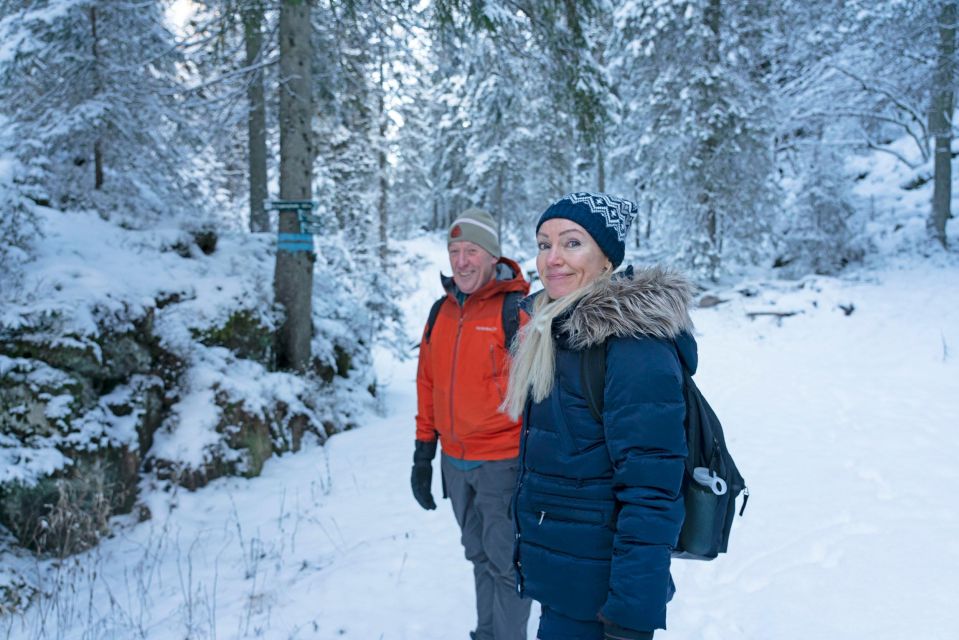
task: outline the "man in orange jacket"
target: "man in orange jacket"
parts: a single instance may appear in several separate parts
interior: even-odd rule
[[[508,293],[517,292],[514,299],[528,293],[529,287],[517,263],[502,257],[495,222],[487,212],[469,208],[454,221],[447,234],[452,278],[442,278],[447,294],[431,327],[427,324],[420,347],[417,380],[418,407],[412,485],[414,497],[425,510],[437,508],[431,493],[432,467],[438,440],[442,443],[441,463],[444,492],[450,498],[467,558],[474,566],[478,625],[470,637],[476,640],[525,640],[531,600],[518,596],[512,562],[514,531],[508,507],[517,482],[520,424],[498,410],[507,389],[509,354],[504,323],[507,313],[518,313],[518,307],[503,309]]]

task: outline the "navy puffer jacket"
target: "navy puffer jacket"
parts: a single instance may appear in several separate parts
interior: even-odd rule
[[[658,269],[629,270],[581,300],[571,312],[553,322],[557,366],[551,394],[541,403],[528,402],[524,416],[520,474],[513,505],[518,538],[514,554],[520,591],[566,616],[582,620],[604,619],[626,628],[645,632],[665,627],[665,610],[674,590],[669,570],[672,547],[676,544],[684,516],[681,488],[686,454],[683,385],[680,356],[694,372],[697,353],[687,309],[690,293],[689,283],[676,274]],[[581,376],[581,349],[603,342],[607,346],[603,423],[597,422],[590,413]]]

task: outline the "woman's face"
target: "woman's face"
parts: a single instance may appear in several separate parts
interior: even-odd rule
[[[548,296],[554,300],[573,292],[597,278],[611,263],[594,240],[581,225],[570,220],[562,218],[552,218],[543,223],[537,233],[538,254],[536,263],[538,272]]]

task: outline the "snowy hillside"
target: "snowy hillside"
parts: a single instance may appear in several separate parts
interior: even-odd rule
[[[184,223],[142,230],[129,229],[89,211],[62,212],[35,206],[43,236],[34,257],[14,279],[5,273],[0,287],[5,293],[0,310],[0,525],[21,546],[56,556],[90,548],[110,531],[109,516],[134,510],[145,519],[149,514],[138,504],[144,478],[195,488],[223,475],[256,476],[269,455],[298,449],[305,437],[324,441],[328,435],[354,426],[356,410],[372,404],[368,317],[351,296],[351,290],[323,277],[317,284],[311,368],[305,376],[275,370],[273,336],[281,317],[272,302],[273,238],[267,234],[232,233],[220,228],[192,228]],[[0,592],[0,613],[21,606],[32,593],[34,581],[8,576],[6,563],[0,563],[0,588],[12,583],[20,586]]]
[[[950,639],[959,622],[951,597],[959,591],[959,518],[953,496],[959,473],[953,459],[959,440],[959,267],[903,265],[844,278],[810,277],[797,282],[749,283],[713,292],[727,302],[694,313],[702,359],[698,382],[726,424],[729,442],[753,494],[745,515],[735,523],[729,555],[710,563],[674,562],[678,593],[670,607],[664,639],[891,640],[902,638]],[[467,637],[474,621],[471,570],[459,546],[457,529],[448,505],[427,513],[413,502],[408,485],[413,433],[415,362],[378,353],[376,367],[381,393],[380,413],[363,418],[361,428],[266,462],[260,478],[221,479],[196,492],[147,492],[152,520],[117,522],[116,535],[91,552],[57,563],[20,558],[13,575],[42,574],[44,595],[26,615],[1,618],[8,638],[324,638],[448,640]],[[428,255],[435,266],[421,270],[418,292],[406,302],[411,340],[418,332],[429,302],[439,291],[435,273],[444,260],[443,246],[422,238],[405,246]],[[796,314],[785,317],[747,315],[772,311]]]

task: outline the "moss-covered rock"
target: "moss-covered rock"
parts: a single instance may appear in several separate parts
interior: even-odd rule
[[[91,547],[106,533],[109,516],[130,510],[134,505],[142,455],[149,449],[155,432],[172,402],[167,391],[176,387],[184,363],[161,348],[153,334],[153,314],[148,313],[124,333],[108,332],[92,337],[57,337],[50,327],[5,333],[0,340],[0,354],[7,356],[0,371],[0,431],[17,450],[9,455],[32,465],[30,472],[8,475],[6,484],[0,485],[0,523],[12,532],[18,544],[47,554],[66,555]],[[113,433],[110,424],[123,425],[122,419],[134,415],[136,423]]]
[[[264,416],[257,412],[248,410],[243,402],[232,402],[222,393],[217,393],[216,400],[222,411],[217,431],[224,434],[229,448],[241,454],[233,466],[236,472],[246,477],[254,477],[259,475],[265,462],[273,453],[273,441],[271,435],[271,426],[268,421],[274,416]]]
[[[0,431],[0,464],[9,459],[15,471],[0,478],[0,524],[11,532],[17,544],[47,554],[62,556],[93,547],[108,531],[109,517],[134,508],[140,472],[153,472],[193,490],[225,475],[258,476],[271,455],[300,450],[305,434],[312,433],[320,442],[352,425],[336,408],[319,406],[313,398],[326,397],[323,386],[351,376],[363,386],[368,382],[354,370],[367,368],[362,349],[345,338],[326,337],[324,353],[313,360],[315,375],[286,380],[287,373],[275,373],[275,337],[271,320],[255,308],[237,308],[221,325],[192,330],[195,343],[228,349],[235,357],[182,340],[182,315],[177,309],[149,310],[137,319],[120,318],[122,329],[103,329],[99,335],[63,335],[64,317],[45,317],[20,330],[4,330],[0,336]],[[204,433],[202,442],[213,441],[205,461],[198,467],[186,467],[182,461],[158,459],[154,453],[157,430],[177,420],[174,410],[188,395],[211,389],[219,416],[215,429],[219,439]],[[249,394],[243,385],[220,385],[210,375],[228,380],[236,364],[257,388]],[[185,302],[177,293],[155,294],[157,309]],[[204,253],[216,251],[216,236],[193,238]],[[200,259],[195,246],[190,245],[188,255]],[[161,344],[153,323],[166,339]],[[290,382],[295,391],[278,386]]]
[[[349,372],[352,366],[352,355],[344,348],[339,345],[334,345],[334,356],[336,367],[336,372],[338,376],[345,378],[349,378]]]
[[[43,438],[68,433],[73,422],[97,403],[97,397],[89,382],[82,377],[69,374],[33,359],[17,358],[0,376],[0,433],[12,434],[23,440],[39,437]]]
[[[99,384],[101,392],[105,392],[136,374],[145,374],[151,372],[153,365],[153,356],[151,352],[151,345],[135,333],[115,335],[108,334],[101,339],[101,346],[103,357],[103,366],[93,377]]]
[[[135,331],[121,334],[107,333],[94,338],[73,336],[53,336],[45,334],[23,334],[0,342],[0,354],[15,358],[39,360],[55,368],[85,379],[99,393],[105,393],[134,374],[150,372],[153,361],[151,350],[152,336],[145,336]]]
[[[250,408],[242,401],[231,400],[224,391],[218,391],[214,397],[222,415],[215,430],[223,436],[221,447],[208,452],[208,458],[200,467],[186,467],[172,460],[154,459],[149,460],[150,468],[155,470],[159,478],[172,481],[191,490],[195,490],[222,476],[234,476],[255,477],[260,474],[267,459],[276,454],[299,450],[304,436],[307,432],[313,433],[322,443],[332,433],[339,430],[331,422],[313,426],[309,416],[296,412],[292,412],[287,404],[281,401],[267,411],[261,411]]]
[[[313,370],[319,378],[328,384],[332,383],[336,376],[344,378],[348,378],[353,364],[352,354],[339,344],[333,346],[332,360],[317,358],[313,358]]]
[[[41,361],[54,368],[89,377],[97,375],[103,366],[100,346],[90,339],[67,336],[63,337],[55,337],[47,335],[26,333],[8,337],[9,338],[0,342],[0,353],[10,357]]]
[[[204,255],[211,255],[215,252],[218,240],[218,235],[216,229],[211,227],[205,227],[196,230],[192,233],[193,239],[196,244]]]
[[[168,409],[168,402],[162,384],[156,384],[144,385],[139,396],[141,414],[137,426],[139,454],[142,459],[147,453],[152,446],[155,434],[161,425]]]
[[[194,336],[198,341],[207,346],[220,346],[228,349],[239,358],[253,360],[272,370],[274,366],[274,331],[262,321],[258,313],[249,309],[241,309],[231,314],[222,326],[201,330],[193,330]]]

